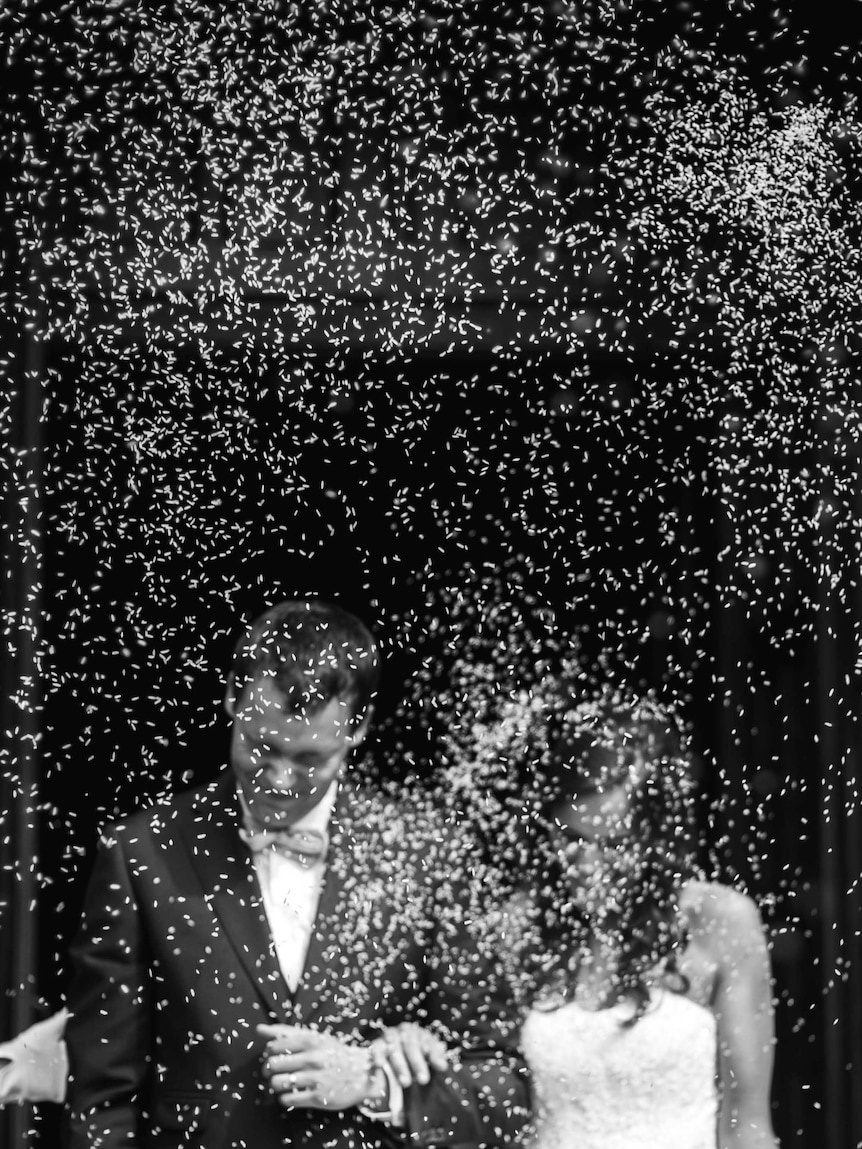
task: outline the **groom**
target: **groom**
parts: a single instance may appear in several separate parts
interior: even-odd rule
[[[216,782],[146,810],[105,832],[87,895],[83,923],[74,948],[69,1028],[71,1149],[132,1147],[218,1149],[307,1149],[447,1145],[458,1149],[509,1144],[518,1138],[529,1098],[504,991],[490,959],[456,910],[464,900],[450,870],[456,846],[450,832],[419,812],[364,788],[351,775],[348,759],[367,733],[379,671],[377,646],[362,622],[338,607],[313,599],[283,602],[255,620],[235,649],[225,703],[231,718],[230,767]],[[407,1022],[411,1041],[432,1031],[450,1046],[447,1068],[437,1052],[429,1081],[402,1086],[387,1061],[370,1048],[385,1029]]]

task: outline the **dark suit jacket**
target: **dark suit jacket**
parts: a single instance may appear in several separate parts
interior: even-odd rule
[[[238,835],[239,809],[231,773],[215,783],[144,811],[105,833],[88,891],[83,923],[72,952],[73,976],[67,1037],[70,1059],[70,1133],[72,1149],[139,1146],[148,1149],[282,1149],[283,1145],[341,1149],[398,1145],[407,1137],[419,1147],[439,1144],[457,1147],[506,1144],[517,1138],[527,1112],[528,1093],[505,988],[456,909],[463,899],[449,877],[453,840],[447,831],[411,820],[399,805],[346,786],[333,814],[327,874],[302,981],[292,995],[279,970],[251,857]],[[461,1066],[407,1091],[405,1135],[357,1111],[286,1110],[274,1100],[260,1072],[264,1042],[254,1029],[262,1021],[314,1026],[363,1041],[403,1019],[433,1026],[463,1049]]]

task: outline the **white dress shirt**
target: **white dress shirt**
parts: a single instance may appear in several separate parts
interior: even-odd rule
[[[321,858],[308,865],[302,863],[295,857],[270,847],[252,854],[261,891],[264,909],[274,943],[278,964],[291,991],[296,992],[303,974],[326,871],[326,860]],[[328,829],[338,790],[338,781],[334,780],[321,800],[305,815],[290,825],[293,831],[313,831],[328,836]],[[385,1112],[359,1107],[370,1117],[403,1126],[404,1100],[403,1089],[387,1063],[382,1068],[387,1079],[389,1104]],[[245,822],[250,828],[252,823],[246,803],[239,792]]]
[[[309,865],[304,865],[296,857],[268,848],[253,854],[266,916],[274,942],[277,959],[284,978],[292,992],[296,991],[303,973],[326,870],[325,859],[319,859]],[[334,781],[318,804],[303,817],[291,825],[291,830],[313,830],[326,836],[337,792],[338,781]]]

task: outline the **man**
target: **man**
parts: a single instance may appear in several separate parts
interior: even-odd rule
[[[232,721],[229,769],[214,783],[138,814],[104,835],[86,899],[83,926],[72,952],[74,970],[67,1035],[70,1065],[71,1146],[217,1149],[399,1145],[407,1136],[419,1146],[442,1144],[459,1147],[506,1144],[517,1138],[526,1110],[527,1088],[500,982],[456,911],[462,895],[446,872],[456,844],[450,832],[360,786],[351,776],[347,759],[367,734],[379,670],[376,643],[359,619],[318,599],[283,602],[254,622],[235,650],[225,704]],[[392,1065],[405,1072],[402,1087],[375,1039],[398,1023],[422,1023],[393,1045]],[[403,1058],[413,1048],[414,1082]],[[456,1047],[441,1059],[439,1038]]]

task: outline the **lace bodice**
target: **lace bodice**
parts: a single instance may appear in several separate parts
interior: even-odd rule
[[[671,990],[656,990],[647,1012],[629,1029],[619,1023],[634,1010],[627,1002],[599,1011],[589,1011],[572,1002],[550,1012],[531,1011],[524,1024],[522,1046],[533,1076],[536,1110],[534,1149],[716,1149],[717,1101],[716,1068],[717,1051],[715,1019],[710,1010]]]

